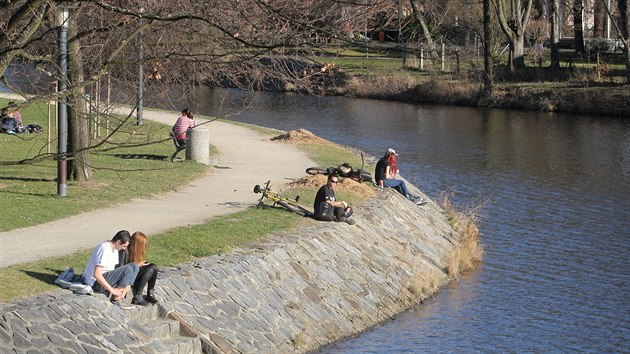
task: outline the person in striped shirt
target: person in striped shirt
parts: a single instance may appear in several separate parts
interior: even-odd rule
[[[196,124],[195,123],[194,117],[192,112],[189,108],[185,108],[182,112],[182,116],[179,117],[175,123],[172,129],[174,135],[177,141],[178,145],[182,146],[186,146],[186,140],[187,138],[186,133],[189,128],[194,128]]]

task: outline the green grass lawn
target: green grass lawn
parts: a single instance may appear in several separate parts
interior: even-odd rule
[[[339,47],[321,48],[314,60],[323,63],[334,63],[336,67],[354,75],[388,75],[392,73],[403,71],[403,61],[401,52],[392,48],[369,48]],[[625,74],[624,55],[620,53],[605,53],[600,55],[600,66],[597,68],[597,60],[595,55],[584,55],[578,54],[573,50],[564,50],[559,51],[560,57],[560,67],[565,68],[574,68],[590,74],[596,70],[601,74],[600,79],[605,78],[611,81],[623,81]],[[477,57],[476,52],[469,52],[467,55],[464,49],[460,54],[460,68],[462,72],[473,69],[478,70],[479,66],[483,67],[482,58]],[[446,65],[447,71],[442,75],[450,75],[455,66],[454,48],[448,47],[446,55]],[[531,48],[527,48],[525,54],[527,67],[531,69],[538,67],[538,59]],[[541,66],[546,69],[550,64],[550,49],[543,48]],[[508,54],[505,53],[497,59],[500,64],[507,65]],[[425,62],[425,70],[430,71],[435,75],[436,69],[430,70],[428,58]],[[430,79],[435,78],[424,75],[418,75],[419,78]]]
[[[149,240],[149,245],[146,258],[160,267],[171,266],[197,258],[228,251],[244,243],[259,240],[271,234],[292,229],[307,219],[281,209],[271,208],[251,208],[246,210],[211,220],[203,224],[187,227],[178,228],[165,233],[152,235]],[[0,283],[12,285],[0,288],[0,302],[8,302],[15,299],[54,290],[58,288],[53,282],[64,269],[72,266],[79,275],[83,271],[92,250],[82,250],[69,255],[51,258],[29,263],[15,265],[5,268],[0,268]]]
[[[194,162],[171,163],[166,160],[175,150],[168,136],[169,126],[149,121],[139,128],[132,122],[128,122],[102,146],[91,151],[90,157],[93,168],[93,181],[81,183],[68,181],[66,198],[62,198],[57,195],[57,162],[48,155],[48,130],[47,104],[35,104],[21,111],[24,124],[38,124],[45,128],[43,133],[10,135],[0,133],[0,144],[2,151],[0,162],[0,207],[3,211],[3,216],[0,220],[0,231],[39,224],[83,212],[108,206],[135,198],[140,198],[172,190],[178,187],[182,178],[187,180],[200,176],[208,171],[208,167]],[[53,125],[51,135],[51,151],[56,152],[56,133]],[[106,130],[102,129],[103,136],[97,137],[94,141],[102,141]],[[0,106],[4,106],[7,100],[0,100]]]

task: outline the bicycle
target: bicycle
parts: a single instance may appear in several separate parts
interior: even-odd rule
[[[276,207],[277,204],[289,211],[297,214],[301,216],[309,217],[313,215],[311,212],[297,203],[300,197],[298,196],[293,200],[283,196],[276,192],[271,191],[270,181],[267,181],[263,188],[259,185],[255,185],[253,190],[255,194],[262,193],[262,195],[257,204],[257,209],[265,205],[265,199],[271,200],[273,203],[272,207]]]
[[[321,174],[325,175],[336,174],[340,176],[345,178],[349,178],[358,182],[372,182],[373,180],[371,174],[360,169],[356,169],[352,168],[349,164],[345,163],[336,167],[330,167],[326,168],[320,167],[310,167],[305,170],[306,174],[313,175]]]

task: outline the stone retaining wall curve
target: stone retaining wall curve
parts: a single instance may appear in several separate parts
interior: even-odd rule
[[[354,215],[355,225],[309,221],[299,229],[273,236],[230,253],[205,258],[162,271],[158,283],[157,295],[161,300],[157,306],[124,310],[113,307],[103,295],[81,296],[62,290],[0,305],[0,351],[24,353],[211,353],[307,352],[346,336],[358,333],[386,320],[420,302],[449,281],[446,271],[449,253],[457,239],[444,211],[431,201],[425,206],[416,206],[392,190],[386,189],[357,208]]]

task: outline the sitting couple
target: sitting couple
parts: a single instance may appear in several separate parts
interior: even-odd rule
[[[133,293],[132,304],[144,306],[158,302],[155,296],[154,289],[157,278],[158,270],[154,264],[146,263],[144,258],[147,246],[147,237],[141,232],[136,232],[131,236],[127,230],[120,230],[110,241],[106,241],[97,246],[90,256],[88,263],[83,274],[83,282],[91,286],[94,291],[108,294],[111,302],[122,308],[126,305],[124,301],[126,294],[130,289]],[[147,296],[141,296],[146,285],[147,287]]]

